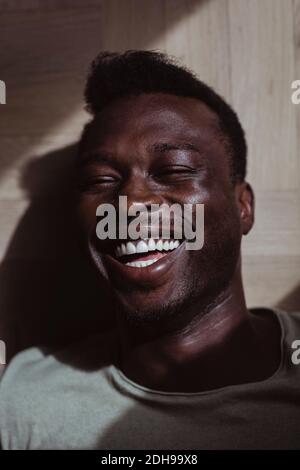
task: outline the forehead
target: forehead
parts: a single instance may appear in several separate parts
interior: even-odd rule
[[[86,141],[88,148],[108,145],[117,148],[131,143],[135,145],[157,140],[187,140],[203,146],[210,146],[220,141],[219,117],[206,105],[196,98],[182,97],[159,93],[121,98],[113,102],[96,115],[89,129]]]

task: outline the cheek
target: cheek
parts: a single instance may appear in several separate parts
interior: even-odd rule
[[[96,212],[99,202],[93,197],[85,196],[81,196],[79,200],[77,208],[77,215],[79,223],[84,233],[88,234],[95,228],[97,220],[96,217]]]
[[[207,193],[204,201],[203,199],[204,207],[204,242],[212,242],[216,244],[222,243],[222,239],[225,241],[226,237],[233,238],[241,237],[240,236],[241,229],[238,208],[234,199],[231,194],[219,191],[214,193]]]

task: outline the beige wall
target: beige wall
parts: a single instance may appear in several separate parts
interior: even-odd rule
[[[0,105],[1,128],[0,193],[0,254],[2,261],[0,268],[0,337],[6,339],[10,353],[36,342],[59,342],[79,336],[101,324],[103,328],[111,327],[111,316],[105,296],[96,289],[90,269],[78,257],[77,246],[70,228],[73,222],[70,215],[71,196],[69,163],[81,128],[87,117],[83,110],[82,91],[87,65],[100,49],[121,50],[132,48],[158,48],[176,56],[197,72],[200,78],[213,86],[228,99],[238,112],[246,131],[249,145],[249,179],[256,192],[256,226],[243,244],[244,276],[248,305],[278,305],[289,310],[300,309],[300,140],[300,107],[291,103],[291,81],[300,78],[300,0],[52,0],[0,1],[0,78],[7,84],[7,105]],[[82,327],[82,315],[86,321]]]

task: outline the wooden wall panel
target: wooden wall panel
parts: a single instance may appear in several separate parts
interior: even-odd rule
[[[249,179],[256,193],[256,226],[243,242],[243,269],[248,305],[275,305],[292,310],[300,308],[300,107],[291,103],[291,81],[300,78],[300,0],[46,0],[0,1],[0,78],[7,83],[7,105],[0,105],[0,213],[1,223],[0,246],[0,325],[2,337],[10,338],[13,330],[19,333],[9,341],[17,349],[47,338],[74,338],[82,334],[82,311],[88,298],[93,305],[90,324],[94,326],[98,320],[99,308],[104,302],[96,296],[86,266],[78,268],[75,254],[69,250],[65,261],[62,243],[71,236],[67,212],[70,207],[68,188],[63,183],[62,175],[68,175],[68,163],[73,156],[80,131],[88,116],[83,109],[82,94],[86,71],[91,60],[99,50],[123,50],[133,48],[160,49],[176,56],[230,101],[237,111],[245,128],[249,146]],[[64,284],[69,274],[73,288]],[[79,296],[80,287],[80,282],[84,284],[83,293]],[[103,319],[103,327],[109,327],[109,321]],[[33,325],[43,326],[42,333]],[[70,302],[70,291],[76,293]]]

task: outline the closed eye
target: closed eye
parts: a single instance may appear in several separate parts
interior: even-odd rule
[[[100,176],[89,177],[85,178],[79,185],[80,189],[84,191],[96,191],[98,190],[107,188],[108,189],[119,183],[119,179],[115,176],[109,175],[98,175]]]
[[[116,177],[110,176],[101,176],[93,178],[92,177],[91,182],[94,183],[99,184],[112,183],[116,182],[118,179]]]
[[[187,177],[187,178],[197,173],[196,169],[191,167],[180,165],[172,166],[165,166],[158,169],[152,176],[156,179],[180,179]]]
[[[169,166],[161,167],[159,171],[161,173],[177,173],[192,172],[196,172],[196,170],[194,168],[186,166],[181,165],[178,165],[174,166]]]

